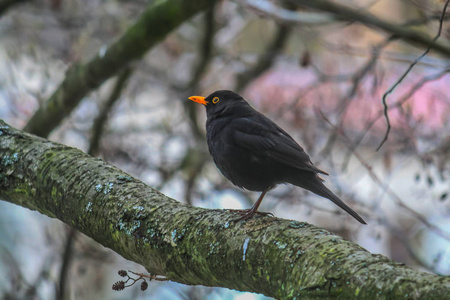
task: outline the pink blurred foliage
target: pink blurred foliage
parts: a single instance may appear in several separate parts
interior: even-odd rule
[[[368,124],[374,122],[370,130],[370,134],[379,136],[386,131],[386,121],[383,114],[384,108],[382,102],[383,94],[396,82],[403,72],[401,68],[389,70],[388,75],[378,76],[371,73],[364,77],[359,83],[353,98],[346,98],[347,92],[351,87],[351,80],[344,82],[320,82],[319,78],[311,68],[306,69],[291,67],[272,69],[255,81],[246,91],[246,96],[250,99],[263,111],[281,111],[279,117],[290,121],[295,120],[295,114],[317,115],[318,109],[335,121],[338,117],[339,126],[352,132],[361,132],[367,129]],[[448,73],[437,80],[429,81],[412,93],[414,87],[433,72],[425,69],[417,69],[408,74],[406,78],[387,98],[387,102],[390,108],[389,113],[392,128],[403,131],[412,129],[417,130],[426,135],[438,131],[450,129],[450,77]]]

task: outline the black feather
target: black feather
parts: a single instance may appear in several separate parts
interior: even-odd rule
[[[255,110],[239,95],[231,91],[221,90],[213,93],[206,98],[207,123],[206,123],[208,147],[216,165],[226,178],[239,187],[254,191],[263,191],[262,195],[252,209],[246,211],[245,218],[251,217],[255,213],[265,193],[272,188],[281,183],[290,183],[308,190],[318,195],[329,199],[363,224],[367,224],[360,216],[327,188],[317,173],[328,175],[326,172],[314,166],[306,152],[289,134],[271,120]]]

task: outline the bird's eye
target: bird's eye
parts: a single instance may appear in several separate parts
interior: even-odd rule
[[[218,101],[219,103],[219,97],[214,97],[212,100],[212,101],[215,105]]]

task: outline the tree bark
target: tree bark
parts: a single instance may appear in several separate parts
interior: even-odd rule
[[[215,1],[201,0],[196,1],[184,0],[167,0],[154,2],[144,11],[136,23],[128,29],[120,39],[107,48],[104,53],[100,52],[90,61],[85,64],[76,64],[67,71],[65,79],[51,97],[42,104],[29,121],[23,130],[46,138],[54,128],[68,115],[89,92],[99,87],[103,82],[112,77],[134,60],[141,58],[150,48],[159,42],[170,32],[182,23],[197,13],[214,5]]]
[[[446,299],[450,290],[450,278],[417,271],[380,255],[374,255],[356,244],[345,240],[325,230],[306,223],[270,217],[257,217],[245,222],[232,222],[238,215],[226,210],[210,210],[186,205],[169,198],[120,170],[97,158],[91,157],[77,149],[46,140],[13,128],[0,120],[0,198],[58,219],[74,227],[103,245],[112,249],[124,257],[142,265],[151,273],[165,276],[172,281],[193,285],[216,286],[259,293],[282,299],[312,299],[328,297],[336,297],[342,299]]]

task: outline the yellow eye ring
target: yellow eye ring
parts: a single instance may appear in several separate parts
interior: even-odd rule
[[[219,103],[219,97],[214,97],[212,100],[212,101],[215,105],[218,101]]]

